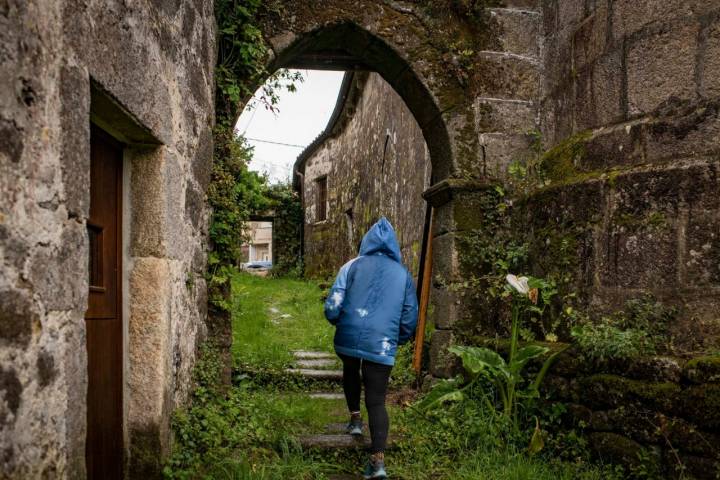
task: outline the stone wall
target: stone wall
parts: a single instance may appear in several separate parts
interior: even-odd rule
[[[720,404],[720,363],[718,357],[700,357],[690,361],[671,357],[643,357],[627,361],[589,362],[576,352],[570,351],[561,355],[546,382],[547,392],[554,398],[567,404],[570,421],[585,433],[592,448],[602,461],[623,464],[631,468],[655,470],[661,478],[679,478],[682,474],[700,479],[715,479],[720,471]]]
[[[84,314],[87,307],[88,283],[86,219],[89,213],[89,141],[91,116],[125,144],[125,230],[124,259],[126,343],[125,360],[125,429],[130,475],[152,474],[168,449],[170,412],[187,398],[197,342],[204,334],[207,303],[204,282],[207,212],[204,198],[212,157],[214,34],[212,2],[68,0],[50,2],[11,0],[0,5],[0,213],[0,478],[83,478],[85,470],[86,392],[87,376]]]
[[[316,277],[333,276],[342,264],[356,256],[362,236],[379,217],[385,215],[395,227],[405,263],[416,276],[418,271],[425,215],[425,202],[421,195],[429,185],[431,169],[429,155],[421,132],[412,114],[397,93],[377,74],[357,73],[352,84],[350,98],[341,105],[342,113],[336,124],[331,126],[333,133],[306,158],[302,167],[305,220],[304,259],[306,274]],[[327,220],[318,222],[317,211],[318,205],[317,178],[327,177]]]
[[[542,96],[540,100],[542,142],[544,149],[556,148],[543,160],[556,171],[546,190],[532,195],[525,202],[535,211],[541,210],[545,229],[550,224],[577,240],[577,286],[592,311],[608,311],[647,290],[663,302],[680,307],[681,317],[671,334],[683,340],[689,351],[706,349],[720,344],[720,213],[719,180],[720,85],[717,74],[720,51],[720,5],[715,1],[606,1],[588,2],[555,0],[543,2],[544,34]]]

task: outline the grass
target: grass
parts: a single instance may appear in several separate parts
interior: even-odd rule
[[[357,473],[366,455],[360,451],[324,452],[302,450],[296,439],[298,435],[324,432],[326,424],[346,421],[347,415],[343,400],[318,400],[296,390],[288,391],[284,382],[271,383],[275,377],[238,376],[236,384],[225,394],[214,388],[219,364],[213,350],[205,350],[195,372],[199,385],[189,408],[176,412],[173,423],[174,438],[173,453],[164,470],[167,479],[269,480],[274,479],[322,480],[332,473]],[[613,472],[587,462],[581,452],[584,448],[580,441],[531,456],[525,452],[526,438],[519,441],[508,438],[506,429],[480,402],[468,400],[422,413],[405,405],[389,405],[392,433],[399,437],[397,448],[387,453],[387,462],[392,478],[409,480],[442,479],[468,480],[482,478],[497,480],[606,480],[618,478]],[[319,288],[314,283],[296,280],[261,278],[239,273],[233,277],[234,308],[233,317],[234,337],[233,354],[237,365],[265,371],[288,365],[291,360],[290,350],[331,350],[333,329],[323,318]],[[406,378],[411,349],[405,348],[398,363],[399,378]]]
[[[279,369],[289,366],[292,361],[292,350],[314,350],[333,352],[332,344],[334,329],[323,316],[320,288],[314,282],[294,279],[280,279],[257,277],[244,272],[237,272],[232,279],[233,307],[233,343],[232,352],[236,366],[257,369]]]

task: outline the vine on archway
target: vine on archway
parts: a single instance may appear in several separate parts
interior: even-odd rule
[[[215,75],[216,86],[215,99],[216,122],[214,130],[214,151],[211,181],[208,191],[208,201],[213,213],[209,230],[211,249],[208,260],[209,335],[222,354],[225,366],[223,381],[230,383],[230,360],[231,326],[229,308],[229,291],[230,269],[238,263],[240,246],[245,238],[246,225],[252,212],[264,210],[268,205],[266,178],[249,170],[248,166],[253,150],[242,137],[235,134],[234,125],[246,103],[255,108],[263,107],[275,111],[280,89],[295,90],[294,83],[301,79],[300,74],[281,69],[270,76],[266,69],[269,50],[256,23],[257,16],[268,8],[262,0],[215,0],[218,54]],[[256,88],[267,78],[258,96],[253,96]]]

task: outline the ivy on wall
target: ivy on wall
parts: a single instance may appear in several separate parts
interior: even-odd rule
[[[272,275],[277,276],[301,276],[303,272],[302,251],[302,246],[301,242],[304,216],[301,202],[298,195],[293,189],[290,183],[271,186],[266,194],[271,204],[270,208],[274,211],[273,234],[273,264]]]
[[[209,232],[211,249],[208,260],[208,290],[209,302],[208,321],[209,337],[219,350],[225,367],[223,375],[224,382],[229,384],[231,361],[229,351],[232,336],[229,306],[231,268],[240,260],[240,247],[245,239],[246,229],[251,213],[265,210],[278,200],[268,196],[267,179],[247,168],[252,155],[252,149],[243,138],[236,135],[234,126],[244,107],[265,108],[275,111],[280,89],[295,90],[294,83],[302,79],[300,74],[281,69],[271,75],[266,69],[269,50],[256,23],[256,17],[269,8],[262,0],[215,0],[218,57],[215,72],[216,89],[215,96],[216,124],[214,130],[214,151],[211,181],[208,191],[208,199],[212,214]],[[254,96],[256,88],[262,84],[260,92]]]

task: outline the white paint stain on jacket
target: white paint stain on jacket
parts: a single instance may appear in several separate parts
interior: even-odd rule
[[[343,294],[339,291],[335,291],[332,295],[331,297],[332,303],[331,307],[334,309],[338,308],[342,303],[344,298]]]
[[[360,308],[356,309],[356,311],[360,316],[362,318],[366,317],[368,314],[368,310],[367,310],[363,308]]]
[[[382,342],[381,344],[381,348],[380,355],[384,355],[383,356],[387,355],[389,351],[392,347],[392,345],[389,340],[391,340],[387,337],[385,337]]]

